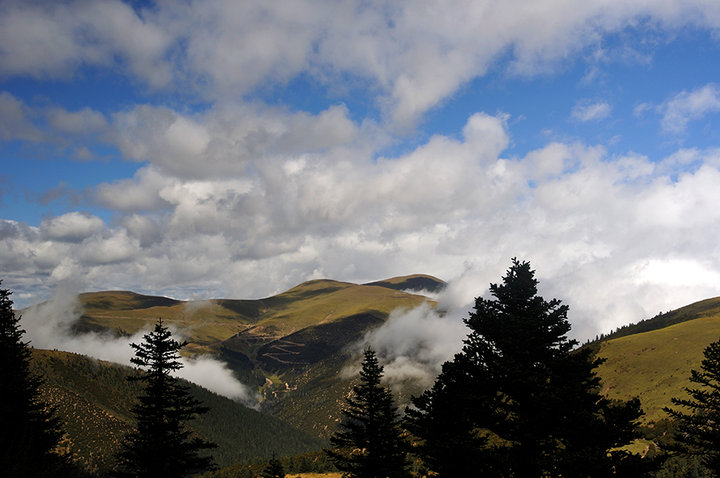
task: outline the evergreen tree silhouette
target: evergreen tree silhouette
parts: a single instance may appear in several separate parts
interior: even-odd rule
[[[537,281],[529,263],[514,259],[501,284],[490,284],[491,299],[477,298],[473,312],[465,322],[470,329],[462,350],[451,362],[446,363],[432,388],[413,400],[415,407],[407,410],[408,427],[413,434],[421,439],[419,449],[430,467],[442,477],[469,476],[516,476],[526,478],[550,476],[612,476],[625,470],[642,473],[639,458],[616,448],[628,443],[639,435],[637,421],[642,413],[638,399],[627,402],[611,401],[600,395],[600,380],[593,370],[602,362],[594,357],[589,349],[573,351],[577,342],[566,337],[570,327],[567,317],[568,308],[556,299],[548,301],[537,295]]]
[[[330,439],[333,448],[326,451],[334,461],[337,468],[355,478],[395,478],[408,476],[405,444],[400,427],[400,420],[391,391],[380,384],[383,373],[383,367],[379,365],[375,352],[371,348],[367,348],[364,353],[359,384],[353,387],[351,395],[346,398],[346,407],[342,410],[343,418],[340,424],[340,429]]]
[[[119,476],[147,477],[182,477],[214,468],[212,457],[199,453],[217,446],[196,436],[186,427],[186,422],[209,410],[188,393],[189,387],[170,374],[182,368],[178,351],[187,344],[172,339],[170,330],[159,319],[152,332],[146,334],[140,344],[130,344],[136,354],[130,361],[144,370],[129,379],[141,381],[145,385],[138,402],[132,409],[137,423],[136,429],[127,435],[119,455]]]
[[[263,471],[261,476],[264,478],[285,478],[286,474],[283,466],[279,459],[277,459],[274,452],[272,458]]]
[[[720,409],[720,340],[710,344],[704,351],[704,358],[701,363],[701,371],[691,370],[690,381],[700,387],[684,388],[690,398],[672,398],[672,404],[689,410],[686,412],[666,407],[664,411],[671,416],[677,424],[678,429],[673,438],[677,442],[671,447],[683,454],[700,457],[703,465],[707,467],[715,476],[720,476]]]
[[[10,298],[11,292],[5,289],[0,289],[0,383],[3,389],[0,398],[0,474],[9,477],[42,477],[73,476],[72,469],[66,457],[62,457],[54,452],[63,434],[53,410],[39,398],[42,378],[30,371],[31,352],[27,342],[23,342],[22,338],[25,332],[19,325],[20,317],[16,316],[12,308],[13,302]]]

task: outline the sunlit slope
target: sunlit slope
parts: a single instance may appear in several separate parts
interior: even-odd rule
[[[607,359],[598,371],[603,381],[603,385],[609,397],[626,399],[635,396],[640,397],[646,414],[645,420],[649,422],[668,417],[662,411],[663,406],[669,406],[671,397],[684,396],[683,388],[690,385],[689,379],[690,369],[699,369],[703,356],[704,349],[712,342],[720,339],[720,299],[709,299],[666,314],[685,319],[678,323],[657,329],[625,336],[601,342],[598,355]]]
[[[182,330],[189,335],[191,341],[200,344],[212,343],[226,338],[253,321],[252,315],[244,315],[222,305],[222,301],[215,300],[197,301],[181,301],[160,297],[144,296],[126,291],[108,291],[79,294],[82,315],[77,327],[81,330],[98,330],[107,329],[120,333],[133,334],[142,329],[150,329],[159,317]]]
[[[329,280],[314,280],[297,286],[281,294],[264,299],[246,300],[215,299],[199,301],[179,301],[162,297],[150,297],[123,291],[100,292],[81,294],[82,316],[77,328],[86,330],[109,329],[117,332],[132,334],[143,328],[148,328],[159,317],[183,330],[189,336],[189,340],[201,346],[225,340],[240,332],[245,331],[256,337],[263,337],[262,342],[291,334],[305,328],[364,313],[385,317],[395,308],[411,308],[427,300],[423,297],[387,287],[371,285],[360,285]],[[433,279],[436,283],[443,284],[437,279]]]

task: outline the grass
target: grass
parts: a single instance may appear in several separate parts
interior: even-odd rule
[[[689,377],[691,369],[699,369],[705,348],[720,337],[720,313],[715,309],[710,316],[690,320],[663,328],[610,340],[602,343],[598,355],[606,358],[606,362],[599,367],[598,372],[602,379],[605,392],[608,397],[626,399],[636,396],[640,398],[646,414],[645,421],[649,423],[667,417],[661,408],[671,405],[671,398],[685,396],[684,387],[690,386]]]
[[[325,323],[372,310],[387,316],[393,309],[414,307],[425,301],[424,297],[410,294],[384,287],[354,284],[327,280],[316,280],[302,284],[276,296],[264,299],[236,301],[230,300],[215,300],[180,302],[165,298],[155,298],[122,291],[88,293],[80,295],[83,306],[82,325],[94,330],[105,329],[131,334],[143,329],[149,329],[159,317],[182,330],[190,342],[200,346],[204,346],[225,340],[252,326],[253,334],[271,339],[285,336],[309,326]]]

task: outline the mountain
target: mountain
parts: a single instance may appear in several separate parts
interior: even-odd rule
[[[133,370],[129,367],[97,360],[78,354],[56,351],[33,349],[32,364],[34,371],[42,374],[45,382],[42,387],[42,398],[55,408],[66,432],[63,444],[83,467],[91,472],[101,474],[113,468],[113,457],[122,439],[133,424],[130,408],[139,392],[139,383],[126,380]],[[272,454],[293,455],[321,449],[325,443],[276,419],[194,385],[190,383],[192,395],[211,410],[189,424],[196,433],[216,443],[219,447],[212,452],[218,465],[223,466],[255,459],[268,459]]]
[[[410,275],[362,285],[330,280],[315,280],[306,282],[275,296],[253,300],[215,299],[196,301],[181,301],[164,297],[147,296],[125,291],[107,291],[79,294],[80,314],[72,329],[77,333],[91,331],[125,335],[150,327],[158,318],[182,330],[189,343],[185,350],[191,354],[210,354],[226,362],[241,381],[257,389],[263,397],[263,409],[316,436],[326,438],[331,433],[351,380],[341,372],[353,363],[356,353],[353,347],[370,330],[384,323],[394,310],[413,308],[430,301],[422,292],[442,290],[446,283],[429,275]]]

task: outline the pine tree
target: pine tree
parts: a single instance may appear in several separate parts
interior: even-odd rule
[[[196,436],[187,428],[186,423],[197,415],[209,411],[200,402],[189,394],[189,387],[170,374],[183,367],[178,351],[187,343],[181,343],[171,338],[171,332],[159,319],[153,331],[143,336],[143,343],[130,345],[136,352],[131,362],[145,370],[130,378],[144,383],[144,390],[132,410],[138,427],[128,434],[119,455],[120,465],[118,475],[123,476],[148,477],[182,477],[214,468],[212,457],[199,453],[217,446]]]
[[[58,455],[54,452],[63,434],[59,427],[59,421],[52,410],[40,398],[41,378],[30,371],[31,352],[27,342],[23,342],[22,338],[25,332],[19,327],[20,316],[16,317],[12,308],[11,291],[0,288],[0,381],[2,388],[0,395],[0,467],[1,475],[10,477],[45,476],[63,476],[70,473],[70,466],[65,458]]]
[[[703,465],[707,467],[715,476],[720,476],[720,340],[710,344],[704,351],[704,358],[701,363],[701,371],[691,370],[690,381],[700,387],[684,388],[690,398],[672,398],[672,403],[677,406],[685,408],[688,412],[673,409],[668,407],[664,409],[677,423],[678,430],[674,437],[678,451],[687,455],[693,455],[701,457]]]
[[[391,391],[380,384],[384,369],[379,364],[375,353],[371,348],[367,348],[364,353],[359,384],[353,387],[351,396],[346,398],[347,405],[342,411],[341,429],[330,438],[334,449],[326,451],[334,460],[337,468],[355,478],[395,478],[408,476],[405,446],[400,427],[400,421]]]
[[[519,476],[528,478],[546,476],[610,476],[620,469],[635,469],[639,463],[629,454],[610,450],[627,443],[637,436],[637,420],[641,414],[639,401],[611,402],[600,395],[600,382],[593,369],[602,362],[593,358],[589,350],[573,351],[576,342],[567,338],[570,327],[567,317],[568,308],[556,299],[548,301],[537,295],[537,282],[528,262],[514,260],[502,283],[489,286],[492,299],[476,298],[474,310],[466,321],[470,331],[462,350],[451,362],[446,363],[433,388],[413,401],[415,408],[408,410],[409,429],[420,439],[420,449],[433,470],[443,477],[461,476],[472,472],[486,476]]]
[[[286,474],[283,466],[279,459],[278,460],[273,452],[273,457],[265,468],[262,473],[262,478],[285,478]]]

